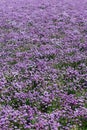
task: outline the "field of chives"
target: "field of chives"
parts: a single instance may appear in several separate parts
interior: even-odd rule
[[[87,0],[23,0],[1,0],[0,3],[0,130],[87,130]]]

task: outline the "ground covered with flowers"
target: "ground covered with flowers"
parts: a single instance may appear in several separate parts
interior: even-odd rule
[[[1,0],[0,3],[0,130],[87,130],[87,0],[30,0]]]

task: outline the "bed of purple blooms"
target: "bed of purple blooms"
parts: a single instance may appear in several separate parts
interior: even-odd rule
[[[1,0],[0,3],[0,130],[87,130],[87,0]]]

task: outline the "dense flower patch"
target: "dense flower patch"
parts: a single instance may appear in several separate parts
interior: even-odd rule
[[[35,0],[2,0],[0,3],[0,130],[87,130],[87,0],[82,0],[77,1],[75,0]]]

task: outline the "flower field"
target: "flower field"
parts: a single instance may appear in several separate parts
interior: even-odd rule
[[[23,0],[1,0],[0,3],[0,130],[87,130],[87,0]]]

